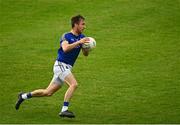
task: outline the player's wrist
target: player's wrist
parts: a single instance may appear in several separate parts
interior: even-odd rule
[[[83,44],[82,43],[80,39],[77,43],[79,45]]]

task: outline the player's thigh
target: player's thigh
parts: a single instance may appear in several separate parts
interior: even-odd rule
[[[73,85],[77,86],[78,83],[77,82],[73,74],[71,73],[67,75],[64,79],[64,80],[69,86]]]

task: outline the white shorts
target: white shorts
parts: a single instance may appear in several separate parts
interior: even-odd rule
[[[61,62],[60,62],[56,60],[53,68],[54,75],[51,82],[53,82],[57,84],[62,85],[66,76],[70,74],[71,74],[71,72],[72,66],[68,64]]]

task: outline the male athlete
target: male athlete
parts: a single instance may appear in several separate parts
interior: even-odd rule
[[[78,15],[71,18],[71,23],[72,27],[71,31],[62,35],[60,42],[60,47],[58,50],[58,55],[53,68],[54,74],[52,80],[49,85],[46,89],[40,89],[27,93],[21,93],[18,95],[18,99],[15,106],[16,110],[18,110],[20,106],[20,104],[25,100],[34,97],[39,97],[50,96],[58,90],[59,90],[64,82],[69,86],[64,96],[64,102],[61,110],[59,114],[60,117],[67,117],[72,118],[76,116],[73,113],[68,110],[69,102],[72,96],[78,85],[76,80],[74,76],[71,71],[72,68],[78,56],[81,49],[82,49],[83,54],[87,57],[89,53],[88,49],[83,49],[82,46],[83,43],[87,43],[89,39],[85,37],[82,33],[85,28],[85,19],[82,15]]]

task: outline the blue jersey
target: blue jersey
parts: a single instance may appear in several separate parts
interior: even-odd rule
[[[63,50],[61,45],[63,41],[67,41],[70,45],[71,44],[78,41],[83,38],[86,37],[82,34],[81,34],[77,36],[73,34],[70,32],[68,33],[63,34],[63,35],[60,40],[60,48],[58,50],[58,55],[57,60],[61,62],[63,62],[67,64],[71,64],[69,65],[73,66],[78,56],[82,46],[80,45],[73,49],[68,52],[65,53]]]

